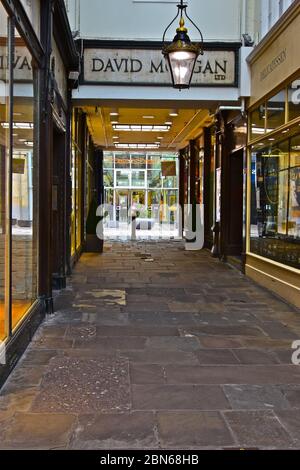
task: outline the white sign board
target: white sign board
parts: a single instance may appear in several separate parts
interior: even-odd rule
[[[160,50],[154,49],[90,48],[86,48],[84,52],[84,73],[83,79],[84,83],[107,84],[114,84],[167,85],[171,84],[171,77],[165,59]],[[236,54],[234,50],[221,50],[208,50],[201,56],[197,59],[192,84],[200,86],[205,85],[212,86],[236,86]]]

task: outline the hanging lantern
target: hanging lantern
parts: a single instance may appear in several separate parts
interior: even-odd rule
[[[189,88],[191,83],[196,62],[198,57],[203,54],[203,37],[201,31],[189,17],[186,12],[187,5],[183,5],[183,0],[181,0],[180,5],[177,5],[178,9],[177,15],[166,29],[163,36],[163,47],[162,52],[168,64],[172,79],[173,87],[180,90]],[[192,43],[188,35],[188,31],[185,25],[184,15],[195,27],[199,32],[201,40],[197,43]],[[167,45],[165,41],[165,37],[168,30],[178,17],[180,15],[179,29],[178,27],[172,43]]]

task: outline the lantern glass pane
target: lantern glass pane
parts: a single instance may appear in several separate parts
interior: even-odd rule
[[[192,76],[196,59],[197,58],[197,54],[193,52],[183,51],[174,51],[169,54],[169,59],[175,86],[188,87],[191,81]]]

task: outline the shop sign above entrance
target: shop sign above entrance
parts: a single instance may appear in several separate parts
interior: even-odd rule
[[[84,52],[84,64],[83,83],[104,84],[141,85],[170,85],[171,79],[166,62],[159,49],[138,48],[134,49],[116,48],[86,48]],[[194,75],[192,83],[195,86],[236,86],[237,82],[236,61],[236,50],[224,49],[206,50],[203,56],[199,57],[194,71]]]

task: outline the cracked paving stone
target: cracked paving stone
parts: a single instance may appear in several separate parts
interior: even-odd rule
[[[49,411],[53,412],[84,413],[111,410],[125,410],[130,407],[129,384],[129,373],[127,361],[113,357],[86,359],[70,357],[60,357],[51,361],[48,371],[45,375],[41,385],[41,391],[37,396],[32,406],[32,411],[37,412],[42,412]]]
[[[235,355],[242,364],[261,364],[259,365],[268,364],[278,364],[279,362],[275,356],[265,351],[258,350],[252,349],[237,349],[233,351]]]
[[[294,440],[294,444],[296,445],[298,450],[299,450],[300,442],[300,410],[276,410],[276,414],[279,420]]]

